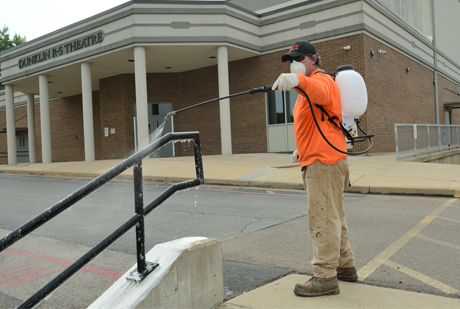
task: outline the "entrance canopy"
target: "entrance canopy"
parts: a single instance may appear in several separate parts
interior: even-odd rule
[[[15,131],[18,132],[28,132],[28,128],[24,127],[19,127],[21,128],[15,128]],[[7,133],[7,128],[0,128],[0,133]]]
[[[217,47],[220,45],[199,45],[171,44],[167,46],[144,45],[146,53],[146,69],[147,73],[175,73],[188,71],[217,64]],[[99,80],[112,76],[123,74],[134,74],[134,47],[131,46],[117,49],[101,55],[96,55],[90,58],[84,60],[91,63],[92,87],[93,90],[99,90]],[[82,93],[81,76],[81,63],[70,62],[46,71],[44,74],[48,75],[49,83],[49,93],[50,97],[65,97],[75,95]],[[21,78],[14,81],[15,90],[25,93],[30,93],[39,94],[39,89],[38,76],[34,74]],[[256,53],[229,46],[229,61],[237,60],[255,56]]]
[[[445,104],[444,102],[444,107],[447,109],[456,109],[460,108],[460,102],[446,102]]]

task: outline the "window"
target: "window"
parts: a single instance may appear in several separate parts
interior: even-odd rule
[[[172,104],[170,103],[149,103],[148,106],[149,110],[148,114],[151,115],[166,115],[170,112],[172,112]]]
[[[293,111],[297,97],[297,93],[293,90],[292,90],[288,92],[271,91],[267,93],[267,99],[268,121],[269,125],[289,123],[294,123],[293,115]],[[288,111],[288,114],[285,112]]]

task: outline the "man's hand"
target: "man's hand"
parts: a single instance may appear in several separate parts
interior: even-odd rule
[[[296,73],[282,73],[275,82],[272,88],[272,90],[276,90],[278,88],[279,91],[288,91],[295,87],[299,85],[299,79]]]
[[[295,150],[292,155],[291,158],[291,162],[294,163],[298,163],[299,161],[299,156],[297,150]]]

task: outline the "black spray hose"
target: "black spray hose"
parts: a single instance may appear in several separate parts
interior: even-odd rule
[[[359,136],[355,138],[352,138],[352,145],[354,141],[359,142],[363,141],[367,138],[370,142],[369,148],[364,151],[355,153],[345,152],[337,148],[329,142],[323,133],[317,121],[313,108],[312,104],[308,96],[302,88],[298,87],[294,87],[302,92],[305,97],[306,97],[310,107],[313,118],[318,129],[324,140],[335,150],[341,153],[349,155],[358,155],[363,154],[367,152],[372,148],[373,144],[372,137],[376,135],[369,135],[361,128],[359,124],[359,120],[357,121],[357,125],[360,131],[366,135],[364,136]],[[177,111],[173,111],[167,114],[164,119],[165,123],[171,116],[173,116],[178,113],[209,103],[225,99],[242,95],[247,94],[253,94],[263,92],[267,92],[272,91],[272,85],[257,88],[253,88],[247,91],[239,93],[234,94],[227,96],[214,99],[200,103],[181,109]]]
[[[180,112],[181,112],[209,103],[216,101],[225,99],[229,98],[246,94],[253,94],[261,92],[267,92],[272,90],[272,86],[270,85],[271,86],[266,86],[257,88],[253,88],[247,91],[239,93],[234,94],[227,96],[214,99],[200,103],[181,109],[180,110],[171,112],[166,115],[164,119],[166,121],[172,116]]]
[[[313,108],[312,104],[308,96],[304,90],[297,86],[295,88],[302,92],[303,94],[306,98],[309,104],[310,109],[314,120],[317,127],[324,140],[335,150],[341,153],[348,155],[358,155],[363,154],[367,152],[371,149],[373,145],[372,138],[375,135],[369,135],[368,136],[366,132],[365,133],[359,125],[358,121],[358,126],[361,132],[362,132],[367,135],[366,136],[361,137],[357,137],[362,139],[358,140],[363,142],[364,138],[368,138],[370,142],[370,144],[369,148],[364,151],[355,153],[349,152],[345,152],[335,147],[335,146],[330,143],[323,133],[317,121]]]

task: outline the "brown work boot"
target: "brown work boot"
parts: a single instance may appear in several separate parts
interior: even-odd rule
[[[340,293],[337,277],[326,278],[322,278],[312,277],[308,282],[296,284],[294,291],[295,295],[306,297],[310,297],[326,295],[336,295]]]
[[[351,282],[355,282],[359,279],[358,278],[356,267],[352,266],[354,267],[346,268],[341,268],[339,267],[336,269],[337,273],[337,278],[340,280]]]

